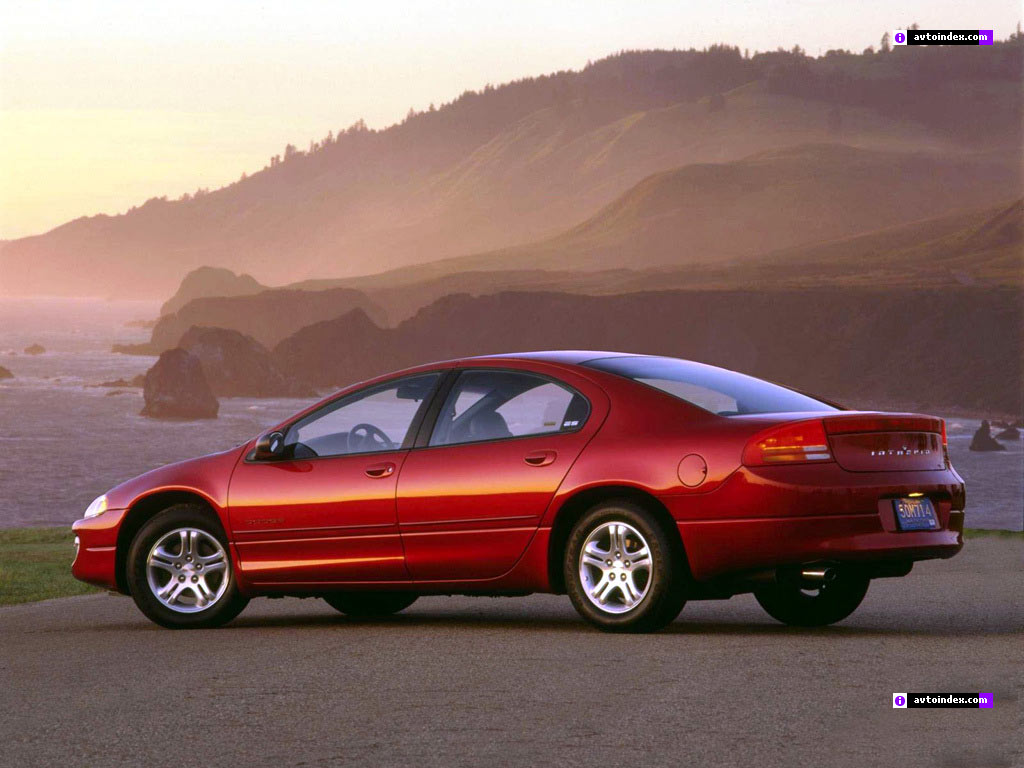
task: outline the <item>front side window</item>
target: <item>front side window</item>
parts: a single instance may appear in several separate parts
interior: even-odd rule
[[[623,376],[662,390],[707,411],[724,416],[748,414],[838,410],[834,406],[801,393],[757,378],[709,365],[667,357],[622,356],[596,359],[583,364],[588,367]]]
[[[307,458],[397,450],[403,445],[420,409],[435,387],[440,377],[440,373],[428,373],[409,377],[361,391],[335,401],[292,425],[288,430],[285,438],[286,452],[294,458]]]
[[[445,445],[574,431],[583,426],[589,414],[589,404],[585,398],[566,386],[537,375],[519,372],[495,370],[480,370],[461,373],[440,412],[430,440],[430,446]]]

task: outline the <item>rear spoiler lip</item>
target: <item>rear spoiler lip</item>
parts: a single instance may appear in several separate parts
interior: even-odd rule
[[[839,415],[828,415],[823,419],[826,433],[830,435],[879,432],[925,432],[941,434],[945,431],[943,419],[937,417],[913,413],[858,412]]]

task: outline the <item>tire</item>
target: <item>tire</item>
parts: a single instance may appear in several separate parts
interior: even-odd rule
[[[126,564],[126,577],[131,596],[143,614],[158,625],[173,629],[218,627],[234,619],[247,605],[248,599],[239,593],[226,537],[219,522],[210,510],[196,504],[177,504],[158,513],[139,530],[131,544]]]
[[[809,590],[799,580],[799,576],[785,578],[755,591],[755,597],[764,610],[775,619],[787,625],[802,627],[815,627],[829,625],[845,619],[860,605],[869,587],[870,579],[855,573],[838,570],[832,579],[823,583],[817,590]]]
[[[406,592],[374,591],[364,592],[340,592],[324,595],[324,600],[332,607],[348,616],[355,618],[376,618],[388,616],[400,612],[414,603],[417,599],[418,595]]]
[[[612,632],[651,632],[663,628],[678,616],[686,601],[688,577],[680,544],[675,544],[653,514],[633,502],[621,500],[599,504],[583,515],[571,531],[566,547],[563,572],[567,592],[577,612],[586,620],[601,630]]]

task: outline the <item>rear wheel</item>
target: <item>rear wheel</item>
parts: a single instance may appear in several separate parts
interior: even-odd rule
[[[826,572],[824,579],[818,583],[810,583],[803,580],[799,573],[783,577],[775,583],[761,588],[754,593],[757,600],[767,613],[782,623],[794,626],[811,627],[828,625],[845,619],[859,606],[866,594],[870,582],[868,578],[852,572],[838,569]]]
[[[366,592],[340,592],[324,595],[324,599],[330,606],[347,615],[356,618],[364,618],[383,617],[399,612],[412,605],[419,596],[412,593],[400,592],[368,591]]]
[[[212,513],[201,505],[179,504],[160,512],[142,527],[132,542],[126,565],[126,575],[130,593],[139,609],[155,623],[168,628],[209,628],[223,625],[237,616],[248,603],[248,599],[239,593],[224,533]]]
[[[564,574],[566,588],[576,610],[588,621],[602,630],[620,632],[648,632],[660,629],[675,619],[685,603],[685,570],[680,558],[674,550],[673,543],[654,515],[638,505],[627,501],[614,501],[599,505],[584,515],[571,532],[565,553]]]

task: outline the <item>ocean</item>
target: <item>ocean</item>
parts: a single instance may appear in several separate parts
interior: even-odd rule
[[[111,389],[96,385],[121,378],[128,380],[152,366],[155,358],[112,354],[113,343],[137,343],[149,339],[149,331],[127,323],[154,318],[160,309],[157,302],[54,298],[0,299],[0,363],[16,376],[0,383],[0,528],[68,524],[78,518],[93,498],[121,482],[154,467],[239,445],[308,404],[308,400],[284,399],[221,398],[218,420],[181,422],[152,420],[139,416],[143,399],[139,389]],[[980,420],[947,417],[951,461],[967,482],[967,526],[1019,530],[1024,526],[1024,441],[1008,444],[1006,452],[978,454],[966,450]],[[47,350],[37,357],[24,354],[24,347],[38,343]]]

